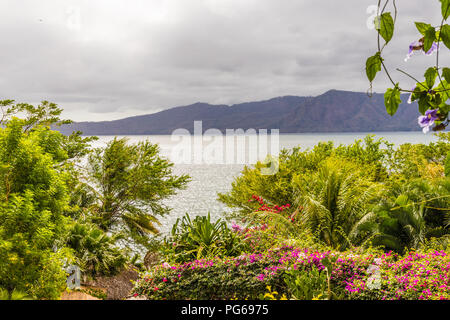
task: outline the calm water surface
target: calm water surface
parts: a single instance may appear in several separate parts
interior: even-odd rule
[[[171,214],[161,219],[162,226],[160,231],[167,232],[178,217],[183,216],[187,211],[191,216],[200,215],[206,215],[209,211],[214,218],[222,216],[225,211],[230,210],[217,201],[217,193],[229,191],[233,180],[243,168],[244,164],[182,164],[176,163],[174,167],[175,174],[189,174],[192,180],[186,189],[180,191],[164,203],[173,208]],[[322,141],[332,141],[336,144],[351,144],[357,139],[362,139],[369,133],[335,133],[331,134],[284,134],[279,137],[279,148],[292,148],[300,145],[303,149],[310,148]],[[421,132],[383,132],[381,133],[370,133],[383,138],[396,145],[407,143],[429,143],[438,140],[432,133],[425,135]],[[175,144],[169,135],[152,135],[148,136],[126,136],[131,143],[147,140],[160,145],[162,155],[172,160],[172,152]],[[115,136],[100,136],[99,140],[95,142],[95,147],[103,146]],[[256,146],[248,145],[247,149],[251,149]],[[215,136],[214,138],[219,140],[224,138]]]

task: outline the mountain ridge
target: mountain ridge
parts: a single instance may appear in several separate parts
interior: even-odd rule
[[[218,129],[223,132],[227,129],[279,129],[281,133],[314,133],[392,131],[415,131],[420,129],[417,123],[418,111],[417,104],[406,104],[407,95],[402,96],[402,102],[396,115],[392,117],[386,113],[383,94],[375,93],[371,98],[365,93],[332,89],[318,96],[295,96],[291,95],[276,97],[266,100],[247,102],[230,105],[216,105],[199,102],[189,105],[174,107],[151,114],[134,116],[117,120],[105,121],[92,121],[76,122],[56,129],[67,135],[74,131],[82,131],[84,135],[136,135],[171,134],[174,130],[182,128],[193,132],[194,121],[202,121],[203,131],[213,128]]]

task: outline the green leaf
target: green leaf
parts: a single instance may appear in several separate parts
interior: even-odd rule
[[[397,85],[395,88],[389,88],[386,92],[384,96],[386,109],[388,114],[392,116],[396,113],[401,102],[400,93],[400,92]]]
[[[375,79],[376,75],[380,70],[381,72],[381,63],[382,59],[380,55],[380,52],[378,52],[373,56],[368,58],[366,62],[366,73],[369,80],[371,82]]]
[[[411,100],[411,102],[415,101],[419,98],[422,93],[422,88],[419,84],[419,82],[414,89],[412,93]]]
[[[444,103],[440,108],[441,109],[441,113],[445,113],[443,114],[450,112],[450,105]]]
[[[425,95],[422,95],[418,102],[419,110],[419,111],[421,114],[425,114],[425,112],[429,109],[430,105],[428,101],[428,97],[425,93]]]
[[[445,20],[449,17],[450,13],[450,0],[440,0],[441,2],[441,7],[442,15]]]
[[[442,75],[447,82],[448,83],[450,83],[450,69],[448,68],[443,68]]]
[[[429,89],[432,89],[434,85],[438,74],[435,68],[434,67],[430,67],[425,73],[426,84]]]
[[[394,21],[392,17],[390,12],[388,12],[381,15],[380,20],[379,33],[387,43],[392,39],[394,31]]]
[[[439,82],[437,87],[434,88],[435,91],[439,91],[448,90],[450,89],[450,87],[448,83],[445,79],[441,79],[443,80]],[[450,92],[449,93],[450,95]]]
[[[424,40],[424,46],[423,50],[426,52],[428,52],[431,48],[436,39],[436,31],[434,27],[431,27],[426,30]]]
[[[448,24],[444,24],[446,25],[443,25],[440,31],[440,36],[446,47],[450,49],[450,27]]]
[[[429,24],[428,24],[420,22],[415,22],[416,27],[419,32],[423,35],[425,36],[426,31],[431,27],[433,27]]]

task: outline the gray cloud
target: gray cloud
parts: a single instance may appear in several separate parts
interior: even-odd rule
[[[364,71],[365,59],[376,52],[376,33],[366,27],[368,5],[375,5],[377,0],[308,0],[283,1],[275,0],[77,0],[27,0],[3,0],[0,4],[0,36],[2,48],[0,54],[0,97],[35,103],[44,99],[59,103],[65,110],[65,116],[77,120],[106,120],[139,114],[150,113],[178,105],[185,105],[199,101],[222,104],[230,104],[285,95],[318,95],[331,88],[366,92],[368,85]],[[417,55],[407,63],[403,62],[409,43],[419,37],[411,21],[430,21],[439,24],[439,1],[398,0],[399,14],[395,41],[386,50],[386,64],[392,68],[400,67],[419,77],[425,67],[433,65],[434,58]],[[389,84],[382,74],[374,84],[375,91],[382,92]],[[394,70],[394,79],[412,87],[413,82]],[[441,63],[449,65],[448,50],[442,50]]]

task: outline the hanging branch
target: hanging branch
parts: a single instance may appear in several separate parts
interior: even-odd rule
[[[396,0],[392,0],[392,4],[394,15],[392,18],[391,12],[386,11],[391,0],[386,0],[382,5],[382,0],[378,0],[377,16],[374,22],[377,32],[377,53],[373,56],[368,58],[366,62],[366,73],[370,83],[370,87],[367,95],[372,96],[373,81],[378,73],[383,70],[393,87],[387,90],[384,96],[386,109],[388,113],[392,116],[396,113],[401,102],[401,93],[410,93],[409,103],[418,100],[419,112],[425,116],[419,117],[419,124],[426,133],[432,125],[435,125],[433,130],[443,130],[449,123],[449,117],[450,105],[445,104],[450,98],[450,68],[440,68],[439,64],[440,52],[442,43],[448,48],[450,48],[450,26],[445,23],[450,14],[450,0],[440,0],[442,9],[442,19],[438,30],[430,24],[419,22],[415,23],[418,30],[422,35],[422,38],[410,45],[409,52],[406,60],[410,58],[415,51],[420,51],[427,55],[431,55],[436,50],[436,61],[435,66],[427,69],[424,75],[425,81],[420,81],[409,73],[398,68],[395,69],[401,73],[412,79],[416,82],[415,88],[411,90],[403,89],[398,82],[394,81],[393,77],[388,69],[382,56],[384,50],[393,37],[398,14]],[[437,78],[439,81],[435,88]],[[381,43],[383,38],[384,44]]]

